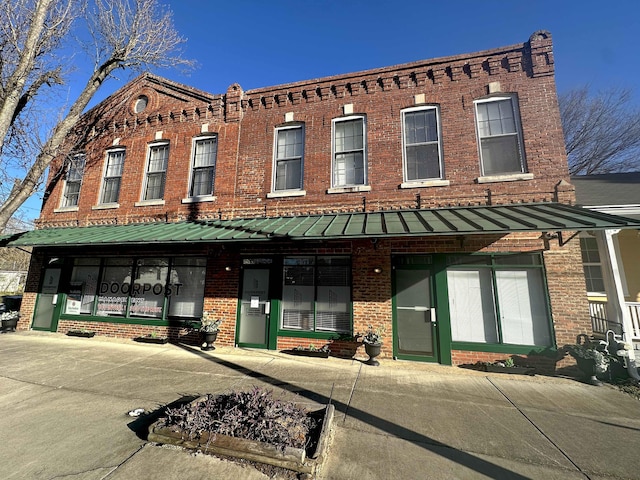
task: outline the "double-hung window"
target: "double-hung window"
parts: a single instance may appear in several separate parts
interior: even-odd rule
[[[149,156],[143,200],[163,200],[164,192],[166,177],[166,173],[169,154],[169,143],[154,144],[149,147]]]
[[[535,346],[550,346],[552,341],[542,260],[539,255],[520,254],[516,255],[452,256],[448,258],[447,278],[452,337],[453,342],[462,342]]]
[[[283,274],[283,287],[281,313],[281,329],[315,332],[349,332],[351,328],[351,267],[349,257],[332,256],[287,257],[284,259]]]
[[[475,101],[477,127],[479,142],[482,171],[483,176],[524,173],[525,167],[519,118],[519,110],[515,96],[506,97],[502,96]]]
[[[361,185],[365,185],[367,181],[366,161],[366,132],[365,117],[361,116],[347,117],[333,120],[333,176],[332,187],[345,187]]]
[[[107,152],[107,156],[100,203],[103,204],[117,203],[118,201],[125,156],[125,149],[120,149],[118,150],[111,150]]]
[[[442,170],[441,147],[439,123],[439,114],[437,106],[423,107],[413,108],[402,111],[404,170],[405,182],[411,182],[442,178]]]
[[[274,184],[273,191],[302,190],[303,186],[303,162],[304,140],[304,129],[302,125],[297,125],[277,128],[275,134],[274,162],[275,166]]]
[[[217,152],[217,136],[212,135],[205,137],[197,138],[194,140],[192,173],[190,197],[196,197],[209,196],[213,195],[214,189]]]
[[[85,154],[77,154],[70,158],[66,178],[62,202],[62,207],[74,207],[78,206],[80,190],[82,181],[85,164]]]
[[[585,237],[580,239],[581,254],[587,289],[587,292],[593,294],[605,294],[605,289],[601,259],[596,238],[592,237]]]

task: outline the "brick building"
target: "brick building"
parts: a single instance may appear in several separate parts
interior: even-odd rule
[[[223,94],[210,94],[148,74],[140,76],[88,112],[68,139],[67,152],[52,164],[38,229],[11,240],[7,244],[35,246],[19,328],[64,332],[72,328],[88,328],[102,335],[130,337],[154,331],[177,338],[186,333],[185,324],[207,314],[223,320],[217,344],[273,349],[329,344],[335,349],[346,346],[350,338],[370,326],[383,330],[383,357],[456,364],[516,356],[552,366],[555,349],[591,331],[577,230],[638,227],[632,221],[575,207],[557,104],[551,34],[540,30],[525,43],[491,50],[245,91],[235,83]]]

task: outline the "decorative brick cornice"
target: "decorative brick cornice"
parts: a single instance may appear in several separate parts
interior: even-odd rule
[[[301,102],[308,103],[338,98],[345,98],[397,89],[423,88],[428,86],[479,78],[483,75],[491,76],[525,72],[530,76],[552,75],[554,73],[551,34],[545,31],[534,32],[527,43],[468,54],[422,61],[341,75],[265,88],[254,89],[244,92],[247,102],[243,102],[243,108],[254,110],[258,108],[274,108],[285,105],[283,102],[257,101],[267,97],[279,97],[284,93],[290,98],[299,98]],[[295,104],[294,100],[285,103]]]

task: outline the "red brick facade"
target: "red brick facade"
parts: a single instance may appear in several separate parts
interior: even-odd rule
[[[285,216],[306,214],[542,202],[573,203],[555,88],[551,35],[547,32],[536,32],[528,42],[503,48],[246,91],[234,83],[223,95],[213,95],[149,75],[143,75],[88,112],[68,146],[86,154],[86,164],[77,208],[60,207],[65,183],[59,171],[61,161],[52,166],[47,195],[38,224],[38,228],[77,227],[100,224],[119,225],[128,223]],[[253,245],[201,246],[199,252],[208,258],[204,310],[225,319],[217,343],[231,345],[237,342],[235,321],[243,255],[300,254],[350,254],[352,263],[353,334],[364,331],[368,325],[385,327],[383,356],[392,357],[392,255],[488,252],[543,252],[551,313],[557,346],[575,342],[575,335],[590,331],[585,290],[577,239],[560,246],[558,241],[542,241],[540,231],[502,236],[480,235],[382,239],[374,243],[368,239],[303,245],[284,243],[271,248]],[[492,95],[509,95],[517,104],[525,164],[524,175],[491,178],[482,176],[474,102]],[[408,185],[403,176],[402,110],[425,105],[439,108],[443,172],[439,183]],[[332,120],[352,115],[365,117],[366,139],[366,180],[362,186],[332,189]],[[274,131],[278,126],[304,125],[304,169],[302,190],[290,196],[273,191]],[[194,138],[204,134],[217,134],[217,155],[213,196],[203,202],[188,199]],[[141,201],[150,143],[169,142],[169,156],[163,202]],[[107,150],[124,147],[126,154],[118,204],[99,205]],[[23,310],[22,328],[27,328],[33,310],[42,257],[50,252],[38,251],[35,255]],[[126,336],[169,327],[102,322],[97,334]],[[500,353],[453,350],[450,359],[455,364],[506,356]],[[276,349],[305,345],[322,346],[325,339],[278,336]],[[62,316],[57,326],[60,331],[93,323]],[[143,94],[149,99],[145,111],[134,113],[134,103]]]

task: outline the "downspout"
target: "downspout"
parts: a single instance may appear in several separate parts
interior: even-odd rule
[[[602,238],[605,248],[613,286],[613,291],[607,291],[607,302],[615,309],[616,319],[622,319],[623,335],[623,342],[632,347],[625,351],[624,355],[627,359],[627,369],[630,377],[637,381],[640,381],[631,334],[633,328],[629,312],[626,306],[622,285],[620,271],[614,245],[613,236],[619,233],[621,229],[607,229],[602,232],[601,240]]]

